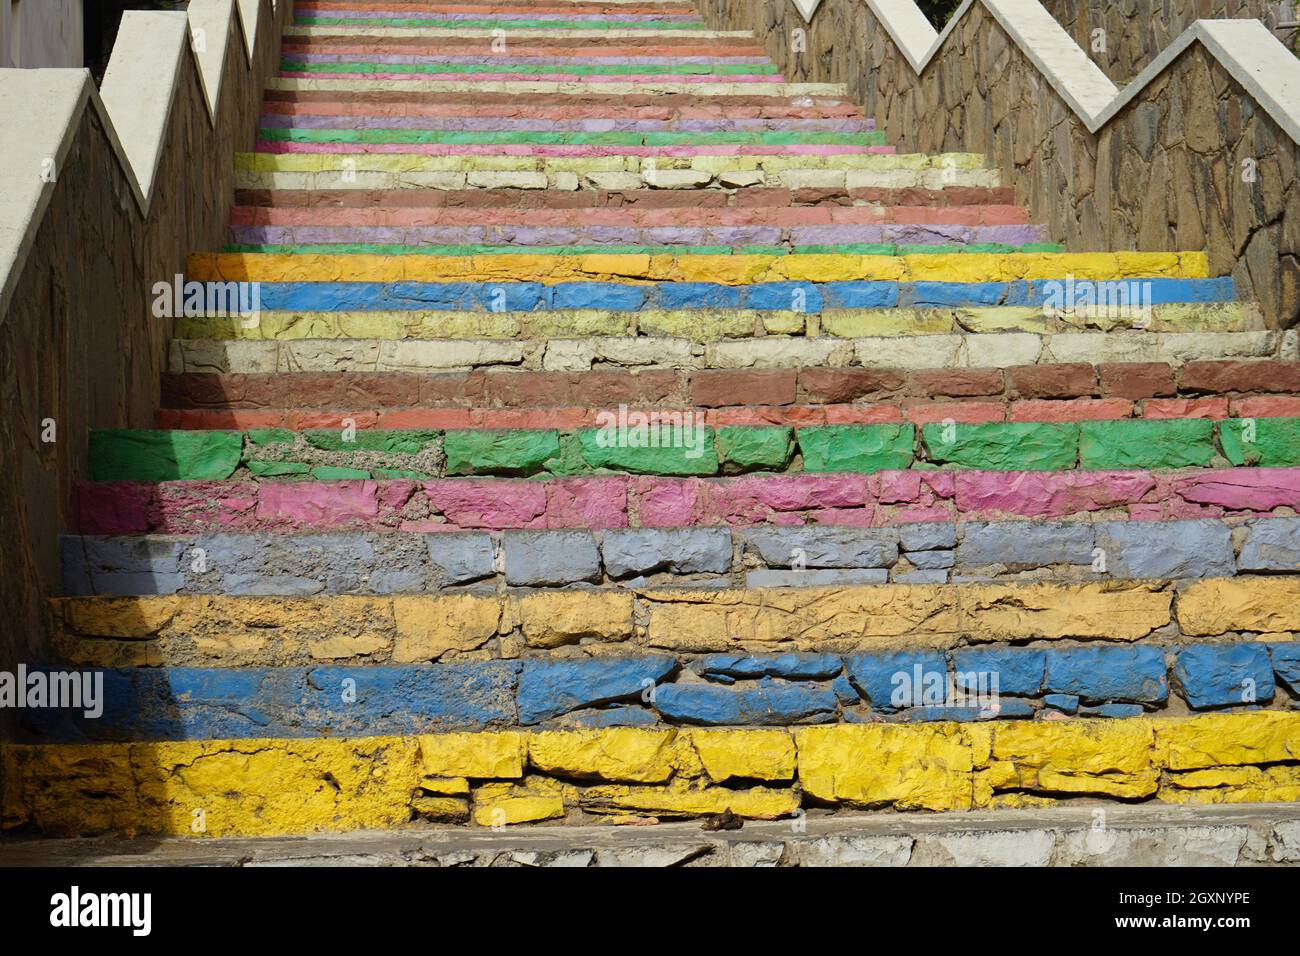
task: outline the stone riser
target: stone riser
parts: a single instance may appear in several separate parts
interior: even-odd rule
[[[541,246],[551,253],[584,254],[589,247],[616,246],[620,252],[635,248],[658,251],[675,247],[763,247],[796,251],[809,246],[901,245],[986,246],[1010,247],[1032,245],[1049,246],[1043,226],[1023,225],[982,226],[887,224],[811,226],[668,226],[643,229],[631,224],[624,226],[540,226],[523,224],[456,226],[393,226],[296,224],[290,226],[268,225],[232,225],[231,242],[239,246],[274,246],[290,252],[294,247],[326,244],[402,246],[404,254],[434,251],[426,247],[444,247],[450,254],[463,255],[470,246],[486,247],[485,252],[529,253],[529,247]]]
[[[558,477],[614,473],[705,476],[744,473],[871,473],[901,469],[945,466],[993,471],[1041,471],[1204,468],[1227,465],[1300,466],[1300,419],[1123,419],[1049,423],[1021,422],[843,425],[788,427],[724,426],[713,430],[697,420],[679,418],[648,424],[612,411],[597,427],[572,431],[511,429],[495,430],[320,429],[297,434],[283,430],[227,431],[96,430],[90,434],[89,475],[95,481],[224,480],[238,474],[326,479],[548,476]]]
[[[1300,469],[1259,468],[1163,473],[1139,472],[887,472],[874,475],[809,475],[699,479],[634,477],[558,478],[544,482],[502,479],[448,479],[420,483],[412,481],[287,482],[272,480],[177,482],[78,482],[74,487],[75,529],[87,534],[389,531],[438,532],[483,529],[587,529],[709,527],[804,524],[859,527],[880,527],[921,522],[994,521],[1010,518],[1074,518],[1078,520],[1167,520],[1199,517],[1293,515],[1300,511]]]
[[[954,336],[963,340],[967,352],[991,354],[982,342],[1011,347],[1004,358],[1019,358],[1027,341],[1008,333],[1055,335],[1069,348],[1070,335],[1102,328],[1122,343],[1126,331],[1141,331],[1157,355],[1162,340],[1195,346],[1195,333],[1210,333],[1236,353],[1273,342],[1280,352],[1291,350],[1293,338],[1263,333],[1260,315],[1250,305],[1236,302],[1175,302],[1132,309],[1077,308],[1059,312],[1048,304],[1009,306],[966,305],[864,308],[825,308],[818,312],[726,307],[725,300],[738,294],[727,286],[710,288],[661,286],[652,290],[561,286],[549,293],[539,288],[458,286],[429,289],[407,284],[351,286],[343,285],[267,284],[258,293],[280,309],[263,308],[246,316],[177,318],[172,330],[177,340],[288,340],[371,339],[418,340],[534,340],[528,347],[544,355],[555,342],[555,350],[581,348],[584,337],[597,349],[607,340],[640,339],[640,348],[660,344],[665,360],[681,354],[682,339],[698,344],[725,341],[752,348],[759,357],[775,349],[808,347],[790,339],[824,340],[896,337],[907,354],[907,339],[918,336],[951,352]],[[899,286],[896,297],[938,301],[976,298],[958,285]],[[754,297],[750,305],[788,305],[803,292],[774,289]],[[1300,379],[1282,363],[1273,363],[1281,378],[1261,384],[1275,391],[1300,389]],[[494,289],[501,304],[539,304],[531,311],[494,311],[478,308]],[[855,297],[862,288],[848,289],[821,287],[816,294],[839,300]],[[563,308],[584,294],[592,301],[626,308]],[[1037,294],[1010,289],[996,294],[1031,302]],[[443,308],[417,309],[412,299],[432,298]],[[634,308],[655,305],[666,299],[673,308]],[[1201,294],[1214,294],[1216,287],[1199,287]],[[1235,332],[1255,332],[1254,336],[1223,336]],[[776,398],[759,396],[758,403],[771,404]],[[368,303],[364,291],[375,293]]]
[[[1100,583],[1000,582],[738,589],[645,587],[611,590],[535,589],[498,595],[485,594],[297,597],[205,595],[51,598],[51,660],[69,665],[271,667],[294,665],[450,662],[466,652],[472,660],[517,658],[524,649],[556,649],[567,658],[584,653],[611,659],[666,650],[687,653],[852,653],[1013,645],[1035,640],[1103,642],[1097,645],[1203,643],[1202,637],[1289,642],[1300,627],[1300,576],[1263,575],[1176,581],[1109,581]]]
[[[229,253],[197,253],[188,255],[186,277],[193,282],[234,281],[344,286],[371,297],[381,291],[363,288],[366,283],[402,282],[427,285],[426,295],[439,298],[493,282],[509,294],[504,308],[533,310],[541,306],[576,308],[602,307],[564,286],[576,282],[592,292],[627,297],[611,309],[644,308],[649,293],[664,285],[684,284],[676,292],[687,301],[662,302],[662,307],[790,308],[792,292],[798,287],[807,294],[806,311],[840,307],[877,308],[898,305],[899,286],[934,284],[933,295],[947,294],[933,305],[994,305],[1022,305],[1030,295],[1040,305],[1053,292],[1063,308],[1098,298],[1097,282],[1111,283],[1128,304],[1235,300],[1230,278],[1208,278],[1204,256],[1198,253],[1142,254],[1003,253],[944,255],[702,255],[473,256],[269,255]],[[263,308],[277,308],[271,289],[263,299]],[[564,304],[557,300],[565,290],[580,301]],[[764,295],[780,302],[761,307],[755,300]],[[372,302],[352,308],[377,308]],[[528,304],[515,303],[522,294]]]
[[[65,535],[60,541],[63,593],[71,596],[197,594],[274,595],[433,593],[466,585],[479,592],[507,587],[620,586],[778,587],[1010,580],[1097,581],[1131,579],[1225,577],[1254,572],[1300,571],[1300,518],[1259,519],[1159,521],[935,523],[876,530],[841,528],[780,528],[739,530],[696,528],[583,531],[559,530],[456,534],[217,535],[100,537]]]
[[[237,205],[231,209],[231,226],[265,225],[282,226],[314,225],[319,226],[464,227],[468,226],[591,227],[661,228],[756,227],[775,228],[853,226],[1020,226],[1029,224],[1023,210],[1016,206],[987,204],[943,207],[925,206],[776,207],[674,208],[611,207],[534,209],[375,207],[360,211],[338,207],[277,207]]]
[[[47,709],[19,713],[20,741],[35,742],[207,740],[257,736],[266,738],[423,733],[526,727],[784,726],[830,724],[963,722],[1016,719],[1060,720],[1070,716],[1111,718],[1185,715],[1192,709],[1272,710],[1279,713],[1300,708],[1300,643],[1206,645],[1116,648],[1031,648],[872,655],[704,656],[693,660],[668,656],[573,661],[545,659],[406,667],[220,668],[117,669],[103,672],[105,713],[93,717]],[[343,701],[339,688],[355,687],[355,701]]]
[[[398,191],[371,189],[278,190],[272,189],[236,189],[235,203],[246,206],[289,208],[305,207],[368,208],[579,209],[616,208],[663,209],[719,209],[839,206],[860,202],[886,206],[935,206],[939,215],[946,208],[980,204],[1005,205],[1015,199],[1011,187],[922,189],[918,188],[884,188],[841,191],[814,189],[793,190],[755,186],[734,190],[692,191],[637,189],[614,191],[594,189],[555,190],[517,189],[433,189],[405,188]]]
[[[1300,819],[1291,804],[1181,807],[1153,803],[1135,806],[1108,805],[1105,830],[1098,828],[1095,806],[928,814],[862,813],[809,814],[794,821],[749,821],[740,832],[705,832],[698,821],[663,821],[652,827],[594,825],[512,828],[497,832],[438,826],[355,833],[317,833],[306,843],[296,836],[206,839],[151,837],[146,842],[107,837],[16,843],[0,848],[0,862],[7,866],[96,865],[128,867],[157,865],[253,867],[282,866],[487,867],[844,867],[1035,866],[1082,867],[1141,866],[1257,867],[1300,862]]]
[[[1116,331],[1038,335],[1026,333],[791,339],[776,336],[698,344],[685,339],[643,336],[537,340],[445,339],[409,340],[380,339],[198,340],[172,339],[167,371],[173,374],[366,373],[537,372],[652,372],[826,368],[835,373],[958,370],[1073,364],[1151,363],[1175,366],[1219,360],[1272,359],[1271,365],[1290,365],[1297,360],[1295,333],[1160,333]]]
[[[778,132],[788,134],[794,131],[817,133],[861,134],[874,131],[874,122],[859,118],[816,118],[802,119],[720,118],[667,120],[660,118],[638,119],[624,111],[605,117],[565,115],[552,109],[553,118],[501,116],[469,111],[416,112],[403,107],[386,115],[379,109],[346,108],[348,104],[336,104],[334,109],[296,109],[284,104],[269,103],[258,121],[259,129],[375,130],[403,129],[512,133],[559,132],[592,134],[602,132],[637,133],[713,133],[748,134]]]
[[[1096,399],[920,402],[899,404],[754,406],[697,409],[669,404],[656,405],[656,411],[698,415],[706,427],[803,427],[821,425],[905,423],[923,425],[950,421],[955,423],[1116,421],[1134,418],[1153,420],[1200,418],[1218,420],[1241,417],[1300,417],[1300,396],[1266,396],[1151,399],[1136,403],[1126,399]],[[557,406],[539,409],[449,408],[404,408],[326,411],[307,408],[242,410],[188,409],[163,408],[157,413],[155,427],[160,430],[344,429],[349,428],[462,430],[555,429],[566,431],[599,426],[609,408]]]
[[[183,410],[220,413],[227,410],[288,416],[299,410],[306,418],[298,427],[314,427],[322,414],[328,428],[340,424],[334,409],[352,410],[359,427],[374,427],[409,410],[417,417],[426,411],[557,409],[561,415],[575,408],[648,407],[726,409],[738,417],[752,413],[779,418],[783,406],[817,424],[816,406],[839,406],[842,414],[891,414],[880,402],[906,409],[949,405],[956,421],[964,404],[1036,400],[1126,400],[1140,404],[1141,415],[1155,418],[1185,401],[1188,412],[1222,408],[1222,397],[1229,397],[1228,414],[1239,417],[1300,417],[1300,410],[1288,393],[1300,393],[1300,373],[1295,362],[1247,361],[1190,361],[1176,366],[1167,362],[1047,364],[1001,368],[940,369],[802,368],[681,372],[649,371],[532,372],[515,370],[437,374],[365,373],[229,374],[193,373],[163,375],[161,415]],[[439,427],[452,427],[453,415]],[[470,418],[471,426],[487,419]]]
[[[758,819],[798,815],[801,805],[909,810],[949,810],[1042,805],[1073,796],[1193,803],[1295,800],[1298,792],[1292,760],[1300,714],[1261,713],[1178,719],[799,728],[792,731],[606,731],[352,738],[335,740],[268,740],[44,746],[3,745],[0,755],[13,796],[6,805],[6,825],[30,824],[54,833],[90,833],[111,830],[196,836],[194,808],[203,808],[200,836],[263,835],[403,827],[420,818],[493,825],[570,817],[694,817],[723,812]],[[908,841],[900,836],[891,856],[905,855]]]

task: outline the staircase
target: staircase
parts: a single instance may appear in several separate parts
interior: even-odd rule
[[[752,34],[708,32],[688,3],[671,0],[299,0],[251,153],[240,155],[229,246],[190,256],[186,285],[154,304],[176,318],[156,430],[96,431],[62,554],[65,595],[50,601],[56,668],[103,669],[104,714],[25,711],[22,743],[4,747],[5,825],[74,834],[268,835],[438,825],[624,822],[724,816],[792,820],[862,810],[968,810],[1106,802],[1226,803],[1300,801],[1300,342],[1271,329],[1199,253],[1065,252],[977,154],[901,154],[837,85],[784,83]]]

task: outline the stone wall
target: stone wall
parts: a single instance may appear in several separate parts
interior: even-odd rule
[[[68,147],[15,271],[4,285],[11,293],[0,315],[0,533],[5,555],[0,580],[0,610],[8,627],[0,648],[0,666],[42,659],[46,650],[42,601],[58,587],[58,533],[69,524],[73,480],[86,474],[86,442],[90,428],[152,425],[170,332],[170,320],[152,318],[150,287],[183,271],[186,252],[222,242],[233,191],[233,151],[250,147],[265,79],[277,67],[280,26],[292,3],[251,0],[239,6],[260,16],[251,65],[238,19],[231,19],[215,119],[211,116],[196,61],[185,43],[146,214],[137,198],[138,184],[115,142],[130,140],[105,119],[107,112],[93,89],[84,90],[72,113],[73,129],[63,138]],[[0,86],[0,120],[8,131],[32,127],[32,103]],[[79,82],[65,71],[26,71],[3,78],[8,83]],[[4,175],[39,177],[40,169],[10,169]]]
[[[1109,3],[1102,0],[1048,0],[1043,5],[1113,81],[1122,86],[1138,74],[1197,19],[1258,18],[1272,30],[1277,21],[1275,4],[1266,0],[1125,0],[1121,3]],[[1092,50],[1092,32],[1102,28],[1105,32],[1105,50]]]
[[[1240,296],[1257,299],[1270,326],[1288,328],[1300,321],[1300,188],[1297,184],[1297,144],[1201,43],[1193,42],[1094,133],[981,0],[965,8],[919,76],[888,30],[879,23],[866,0],[824,0],[809,26],[790,0],[700,0],[705,19],[716,28],[756,30],[790,81],[843,82],[901,150],[928,152],[956,149],[986,153],[1036,221],[1047,223],[1052,238],[1073,250],[1206,250],[1212,275],[1233,275]],[[792,52],[797,29],[805,29],[807,53]]]

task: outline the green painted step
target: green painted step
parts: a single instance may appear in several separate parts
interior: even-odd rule
[[[339,429],[296,433],[281,429],[233,431],[100,430],[90,436],[90,472],[93,480],[228,479],[242,467],[261,476],[333,478],[471,476],[556,476],[615,472],[663,475],[710,475],[751,470],[866,473],[889,469],[950,467],[975,470],[1028,471],[1196,468],[1225,463],[1279,467],[1300,465],[1300,419],[1164,420],[1128,419],[1071,423],[935,423],[924,426],[919,439],[912,424],[707,427],[688,417],[653,432],[588,428],[565,433],[554,430],[359,430],[346,435]]]
[[[317,129],[273,127],[258,129],[258,139],[270,141],[328,143],[376,143],[490,145],[558,145],[659,146],[754,145],[826,145],[883,146],[886,141],[884,132],[717,131],[699,132],[620,132],[468,131],[432,129]]]
[[[362,73],[457,74],[506,73],[525,75],[549,74],[598,75],[776,75],[776,64],[683,63],[679,64],[510,64],[438,63],[389,63],[360,61],[346,62],[301,61],[286,57],[281,62],[281,70],[299,73]]]

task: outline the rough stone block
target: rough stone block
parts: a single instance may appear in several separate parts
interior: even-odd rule
[[[1081,422],[1079,447],[1080,467],[1093,470],[1204,467],[1215,457],[1214,422],[1200,419],[1144,420],[1126,420]]]
[[[1049,649],[1046,653],[1045,691],[1052,693],[1072,694],[1087,702],[1127,702],[1157,704],[1168,698],[1168,684],[1163,647],[1137,646],[1133,647],[1086,647],[1063,649]]]
[[[485,533],[437,533],[425,535],[425,539],[429,560],[434,570],[441,574],[443,582],[448,585],[458,585],[490,577],[495,574],[494,553],[492,537]]]
[[[952,464],[974,469],[1009,471],[1051,471],[1073,468],[1077,456],[1078,425],[1073,423],[1030,423],[946,424],[939,423],[923,426],[924,442],[931,462]]]
[[[601,576],[600,556],[594,536],[588,532],[574,531],[529,532],[524,531],[506,531],[503,537],[504,564],[507,584],[514,586],[560,586],[584,581],[597,583]]]
[[[1238,566],[1242,571],[1279,571],[1295,573],[1300,570],[1300,518],[1269,518],[1251,522],[1247,527],[1246,537],[1241,549]]]
[[[1006,521],[988,523],[974,522],[964,525],[962,539],[956,550],[957,562],[966,569],[1001,564],[1010,567],[1038,567],[1056,564],[1089,565],[1093,561],[1094,535],[1091,525],[1075,522]]]
[[[637,699],[643,692],[676,671],[677,659],[666,656],[646,656],[633,658],[578,660],[525,660],[520,673],[517,699],[519,720],[523,725],[536,724],[573,710]]]
[[[798,430],[798,439],[803,458],[804,470],[808,472],[872,472],[890,469],[905,469],[911,465],[913,458],[914,427],[910,425],[829,425],[803,428]]]
[[[603,538],[602,551],[606,570],[610,577],[621,578],[663,571],[675,573],[725,573],[730,571],[733,551],[731,533],[728,529],[706,528],[677,528],[671,529],[638,528],[606,531]]]
[[[1108,572],[1119,577],[1140,579],[1219,577],[1232,576],[1237,570],[1229,526],[1218,520],[1189,520],[1171,522],[1125,521],[1096,524],[1096,546],[1105,552]]]
[[[916,651],[881,655],[857,654],[845,658],[846,671],[850,680],[865,696],[876,710],[891,712],[907,707],[945,704],[948,668],[943,654],[938,652]]]
[[[997,693],[1019,696],[1036,696],[1041,692],[1045,676],[1046,652],[1028,649],[973,649],[955,650],[952,655],[957,689],[977,690],[983,687],[993,688],[995,678]]]
[[[1267,646],[1259,644],[1205,644],[1180,648],[1176,656],[1173,673],[1189,706],[1195,709],[1229,706],[1239,706],[1272,701],[1275,690],[1273,671]]]
[[[655,705],[662,716],[674,722],[716,726],[727,725],[785,725],[795,723],[832,722],[838,712],[838,701],[830,689],[764,679],[757,687],[733,688],[707,684],[669,684],[656,689]]]
[[[899,557],[895,534],[888,530],[857,529],[833,527],[806,527],[794,528],[772,527],[748,530],[743,533],[746,546],[756,551],[764,563],[773,568],[803,567],[808,568],[882,568],[891,566]]]

